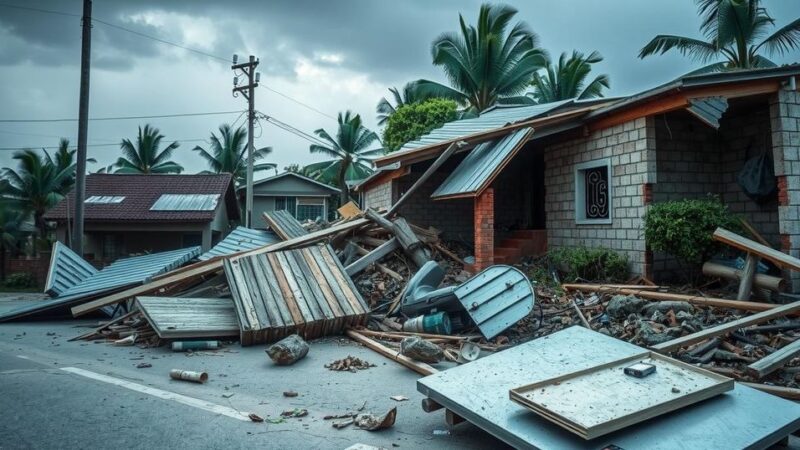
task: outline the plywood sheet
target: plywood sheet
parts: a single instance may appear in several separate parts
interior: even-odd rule
[[[136,297],[136,305],[161,339],[217,337],[239,336],[239,327],[233,301],[227,298],[198,298],[176,297]]]
[[[527,407],[536,413],[586,439],[591,439],[717,395],[733,388],[733,380],[655,353],[645,353],[596,367],[546,380],[510,390],[511,399]],[[642,379],[624,374],[623,369],[637,362],[656,365],[656,371]]]

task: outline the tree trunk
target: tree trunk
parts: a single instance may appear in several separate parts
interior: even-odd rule
[[[342,161],[340,170],[338,175],[339,181],[338,179],[341,192],[340,193],[340,206],[346,204],[349,200],[349,190],[346,181],[346,175],[348,167],[345,161]]]

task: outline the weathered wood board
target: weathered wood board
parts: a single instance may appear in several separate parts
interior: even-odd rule
[[[548,420],[586,439],[592,439],[709,398],[733,389],[733,380],[653,352],[637,355],[510,390],[510,398]],[[646,377],[638,378],[624,374],[623,369],[638,362],[656,365],[656,371]]]
[[[282,240],[288,240],[307,235],[308,233],[298,220],[293,217],[288,211],[284,210],[263,212],[263,218],[271,230],[277,234]]]
[[[250,255],[224,261],[225,273],[232,293],[241,331],[241,344],[246,345],[275,341],[296,332],[307,339],[339,333],[346,327],[366,324],[369,309],[329,245],[316,245],[299,249]]]
[[[233,301],[227,298],[198,298],[176,297],[137,297],[135,304],[161,339],[224,337],[239,335],[239,327]]]

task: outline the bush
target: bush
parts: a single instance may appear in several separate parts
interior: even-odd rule
[[[721,201],[715,198],[708,199],[671,201],[656,204],[651,207],[644,217],[644,229],[646,242],[650,249],[667,253],[674,256],[680,261],[690,267],[702,264],[721,249],[721,245],[713,240],[712,235],[717,227],[722,227],[735,232],[741,232],[740,223]]]
[[[37,286],[37,282],[33,274],[26,272],[19,272],[9,275],[6,279],[4,285],[9,288],[16,289],[26,289],[33,288]]]
[[[383,143],[388,152],[396,151],[408,142],[416,139],[436,128],[440,127],[445,123],[457,119],[456,102],[450,100],[434,98],[422,102],[409,104],[400,106],[389,118],[383,136]]]
[[[561,248],[551,251],[548,255],[552,264],[558,269],[564,282],[570,282],[578,280],[613,282],[624,282],[628,277],[628,262],[627,257],[606,248],[574,247],[576,248]]]

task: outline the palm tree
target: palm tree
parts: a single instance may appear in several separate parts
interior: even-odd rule
[[[761,7],[759,0],[696,0],[698,11],[703,18],[700,29],[706,40],[673,35],[658,35],[640,50],[640,59],[655,54],[663,54],[675,48],[682,54],[704,63],[722,56],[726,60],[714,63],[692,72],[696,73],[775,66],[775,63],[763,56],[762,52],[768,55],[783,54],[800,47],[800,19],[796,19],[764,39],[761,39],[774,24],[774,20],[769,16],[765,8]]]
[[[158,150],[164,137],[157,128],[151,127],[148,123],[143,130],[140,126],[135,147],[129,139],[122,139],[121,146],[123,157],[119,158],[115,164],[118,168],[115,173],[163,174],[168,173],[180,173],[184,170],[181,165],[169,160],[175,149],[179,147],[179,142],[173,142],[162,150]]]
[[[609,88],[609,77],[604,74],[596,76],[590,83],[586,83],[590,73],[592,64],[600,62],[604,58],[595,50],[587,56],[575,50],[569,58],[566,53],[562,53],[556,65],[548,59],[545,69],[545,74],[535,73],[531,83],[534,89],[530,96],[538,103],[546,103],[574,98],[581,99],[587,99],[599,97],[603,97],[602,88]]]
[[[219,137],[212,131],[210,139],[210,152],[197,145],[193,150],[198,152],[211,169],[200,173],[228,173],[233,174],[235,183],[238,186],[246,184],[247,160],[247,133],[241,126],[234,131],[229,124],[224,124],[219,127]],[[273,151],[269,146],[254,150],[253,155],[254,163],[253,170],[255,172],[277,168],[276,164],[270,163],[264,163],[256,164],[255,162],[264,158]]]
[[[34,216],[34,222],[39,231],[40,238],[44,238],[46,234],[46,224],[42,218],[46,211],[64,198],[67,192],[65,188],[68,179],[74,176],[75,166],[71,165],[66,168],[60,168],[45,150],[43,158],[33,150],[24,150],[14,154],[13,158],[19,162],[18,169],[14,170],[7,167],[3,169],[3,176],[7,181],[5,187],[6,199],[17,201],[24,211],[32,212]]]
[[[66,179],[65,180],[65,185],[62,191],[65,194],[71,190],[75,182],[75,169],[76,165],[75,160],[76,149],[69,150],[69,140],[65,138],[61,138],[57,149],[53,154],[52,163],[56,165],[58,171],[70,169],[74,174]],[[97,161],[93,158],[87,158],[87,162],[92,163]]]
[[[323,129],[319,129],[314,132],[317,136],[327,143],[327,145],[320,145],[312,144],[309,149],[311,153],[321,153],[333,158],[320,172],[326,172],[333,171],[337,174],[336,178],[340,189],[340,203],[345,204],[349,199],[349,190],[346,183],[348,172],[352,170],[363,170],[371,173],[372,167],[371,158],[383,153],[383,148],[368,150],[374,142],[379,141],[377,134],[364,127],[359,115],[354,115],[349,111],[338,114],[338,129],[335,138],[331,137],[328,132]]]
[[[384,96],[379,102],[376,108],[378,123],[379,127],[385,125],[387,121],[396,111],[400,106],[425,101],[431,97],[416,89],[414,83],[410,82],[405,84],[401,93],[396,87],[389,88],[395,102],[394,106]]]
[[[467,25],[460,14],[460,33],[448,32],[439,36],[432,44],[433,64],[442,67],[452,87],[424,79],[414,82],[413,89],[420,95],[447,98],[467,107],[471,113],[478,113],[499,102],[530,101],[518,97],[527,87],[535,71],[544,66],[547,53],[538,46],[538,36],[523,22],[517,22],[506,35],[506,29],[517,11],[512,6],[483,4],[480,9],[477,26]]]
[[[8,250],[16,247],[18,242],[23,238],[22,226],[28,214],[21,209],[16,201],[0,197],[0,281],[5,280],[5,260]]]

